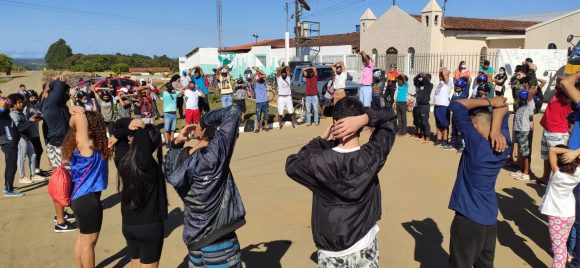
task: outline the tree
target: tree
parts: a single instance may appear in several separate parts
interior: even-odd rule
[[[125,63],[119,63],[111,65],[111,69],[114,73],[118,75],[119,74],[124,73],[129,71],[129,65]]]
[[[10,75],[12,70],[13,63],[11,58],[4,54],[0,54],[0,72],[4,72],[8,75]]]
[[[66,59],[72,56],[72,49],[67,44],[65,40],[61,39],[52,44],[49,48],[45,56],[45,61],[48,67],[54,69],[64,69],[71,66],[66,66]]]

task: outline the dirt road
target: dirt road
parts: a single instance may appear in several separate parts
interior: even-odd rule
[[[42,71],[29,71],[25,73],[13,73],[12,76],[14,79],[6,83],[0,83],[0,89],[3,93],[4,97],[11,93],[13,93],[19,90],[19,85],[22,84],[26,85],[28,89],[35,89],[39,94],[42,90],[42,75],[43,75]]]
[[[300,147],[323,131],[321,126],[278,130],[257,134],[241,134],[237,143],[231,167],[247,210],[247,224],[237,232],[242,247],[245,267],[315,267],[315,247],[312,240],[310,222],[312,195],[305,188],[292,181],[285,175],[284,168],[287,155],[298,151]],[[418,143],[408,138],[399,138],[380,175],[383,211],[378,237],[381,267],[445,267],[448,256],[449,230],[453,214],[447,207],[457,168],[459,154]],[[0,267],[74,267],[72,248],[76,233],[56,234],[52,232],[54,211],[46,191],[45,182],[21,188],[27,195],[13,200],[0,197]],[[549,253],[549,240],[546,217],[540,214],[537,207],[545,188],[534,184],[514,181],[504,169],[498,179],[497,188],[500,210],[495,263],[497,267],[546,267],[551,263]],[[116,190],[116,173],[112,160],[109,164],[110,170],[109,189],[103,192],[103,201],[105,209],[103,227],[96,250],[96,257],[99,267],[126,267],[129,261],[124,257],[125,242],[121,232],[120,200]],[[168,187],[171,214],[166,224],[166,238],[160,267],[177,267],[184,261],[187,251],[181,239],[183,214],[181,202],[171,187]],[[532,167],[537,174],[541,174],[542,166],[539,156],[540,129],[536,131]],[[4,169],[4,160],[0,157],[0,170]],[[43,156],[43,168],[48,166]]]

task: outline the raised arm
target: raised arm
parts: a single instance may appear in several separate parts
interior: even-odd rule
[[[70,120],[70,126],[76,129],[76,136],[77,148],[81,155],[87,157],[91,155],[93,151],[91,148],[91,142],[89,136],[88,121],[84,112],[83,108],[78,106],[74,106],[70,108],[71,117]]]
[[[575,84],[580,81],[580,71],[573,74],[569,75],[562,79],[561,83],[563,91],[574,103],[579,103],[580,101],[580,91],[576,88]]]
[[[549,161],[553,172],[557,171],[559,169],[558,166],[557,161],[558,163],[558,155],[566,154],[573,151],[569,149],[556,147],[551,147],[549,153]]]

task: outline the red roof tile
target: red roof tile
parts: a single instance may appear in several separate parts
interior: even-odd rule
[[[351,33],[342,34],[326,35],[322,35],[317,39],[313,39],[305,40],[302,44],[303,47],[331,46],[351,45],[354,48],[360,48],[360,33],[356,32]],[[270,46],[273,48],[284,48],[285,44],[284,39],[276,39],[274,40],[264,40],[252,43],[237,46],[229,47],[222,49],[221,52],[246,52],[250,51],[253,46]],[[290,39],[290,47],[295,47],[295,43],[294,39]]]
[[[444,21],[443,28],[450,30],[462,30],[485,31],[513,33],[525,34],[525,29],[540,22],[522,21],[507,20],[489,19],[472,18],[460,17],[448,17],[444,17]],[[410,15],[414,18],[420,22],[422,17],[419,15]]]

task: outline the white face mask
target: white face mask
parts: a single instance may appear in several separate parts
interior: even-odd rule
[[[466,64],[462,65],[461,66],[462,69],[466,69],[468,67],[465,65]]]
[[[502,74],[506,73],[503,71],[498,72],[501,74]]]

